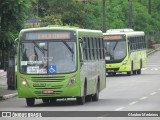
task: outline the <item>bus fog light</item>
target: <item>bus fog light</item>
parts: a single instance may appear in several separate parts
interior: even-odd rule
[[[68,86],[73,85],[76,81],[76,76],[74,76],[69,80],[68,85]]]

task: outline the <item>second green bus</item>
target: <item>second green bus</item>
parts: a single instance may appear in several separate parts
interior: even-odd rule
[[[109,75],[116,75],[116,73],[121,73],[126,72],[128,76],[135,74],[141,74],[141,72],[142,68],[146,67],[147,55],[146,50],[146,46],[145,33],[142,31],[135,31],[132,29],[111,29],[109,30],[103,34],[105,50],[106,72]]]

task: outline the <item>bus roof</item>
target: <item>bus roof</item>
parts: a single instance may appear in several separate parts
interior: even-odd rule
[[[65,26],[51,25],[50,25],[46,27],[32,28],[22,29],[21,32],[33,31],[46,30],[69,30],[79,32],[91,32],[102,33],[102,31],[100,30],[96,30],[86,29],[82,29],[77,27]]]
[[[135,36],[144,35],[146,34],[142,31],[134,31],[133,29],[129,29],[125,28],[126,29],[110,29],[106,31],[107,32],[102,34],[105,35],[116,35],[123,34],[124,36],[124,34],[128,36]]]

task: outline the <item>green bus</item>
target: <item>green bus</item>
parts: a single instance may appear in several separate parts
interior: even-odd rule
[[[106,70],[106,74],[107,72],[109,76],[112,75],[116,75],[116,73],[121,73],[126,72],[128,76],[132,75],[133,74],[141,74],[141,69],[145,67],[146,67],[147,55],[146,50],[146,46],[145,33],[142,31],[135,31],[132,29],[111,29],[104,33],[103,34],[104,44],[105,48],[105,52]]]
[[[26,98],[27,106],[33,106],[35,103],[35,99],[42,99],[43,102],[56,102],[57,99],[76,98],[77,104],[83,104],[87,101],[98,101],[99,97],[99,92],[106,87],[105,62],[104,50],[103,35],[102,31],[98,30],[90,30],[64,26],[50,26],[52,25],[46,27],[25,29],[21,30],[19,35],[19,39],[17,77],[17,82],[18,96],[21,98]]]

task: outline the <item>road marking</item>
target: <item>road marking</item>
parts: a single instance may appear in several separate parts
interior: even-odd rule
[[[143,68],[140,70],[146,70],[148,68]]]
[[[138,101],[134,101],[128,104],[129,105],[133,105],[137,103],[138,103]]]
[[[154,71],[152,70],[157,71],[158,71],[158,68],[152,68],[151,71]]]
[[[140,98],[140,100],[143,100],[149,98],[147,97],[144,97]]]
[[[126,107],[120,107],[116,109],[115,110],[115,111],[119,111],[125,108]]]
[[[156,92],[152,92],[154,93],[150,93],[150,95],[154,95],[158,93]]]

